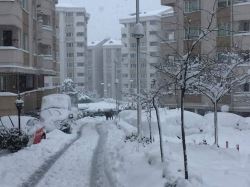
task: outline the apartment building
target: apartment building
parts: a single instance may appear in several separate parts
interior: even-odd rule
[[[61,84],[67,77],[73,80],[80,91],[81,89],[85,89],[87,79],[86,78],[87,56],[87,26],[89,18],[89,15],[83,7],[61,7],[57,6],[56,10],[58,14],[59,22],[59,49],[60,71],[60,76]]]
[[[87,58],[87,84],[86,89],[89,93],[90,92],[98,97],[104,97],[104,88],[103,69],[103,44],[107,42],[110,39],[105,39],[101,41],[96,41],[90,42],[88,43]]]
[[[35,89],[44,86],[44,76],[51,76],[56,75],[57,66],[56,59],[55,18],[55,5],[58,0],[7,0],[3,1],[0,1],[0,92],[12,92],[17,93],[18,91],[22,92]]]
[[[120,100],[122,95],[121,92],[121,51],[122,45],[121,40],[118,40],[110,39],[103,44],[103,82],[104,96],[110,98],[118,99]]]
[[[156,75],[155,64],[159,63],[161,34],[161,18],[162,14],[166,14],[172,12],[172,8],[167,8],[159,10],[144,12],[140,12],[140,21],[144,27],[145,35],[141,40],[140,47],[140,57],[139,61],[140,67],[140,77],[141,89],[146,91],[151,89],[153,80],[156,79]],[[129,93],[136,93],[136,39],[132,35],[134,27],[136,21],[135,14],[128,15],[128,17],[120,19],[120,22],[123,26],[121,31],[122,39],[122,93],[125,95]]]
[[[162,5],[173,7],[173,14],[166,14],[162,16],[162,27],[164,40],[161,44],[161,55],[165,58],[174,59],[177,54],[182,55],[186,53],[188,48],[192,43],[192,42],[198,38],[202,30],[203,30],[211,23],[211,28],[214,28],[214,32],[211,32],[204,40],[200,41],[194,51],[195,55],[206,55],[220,58],[221,54],[232,50],[244,52],[243,58],[247,59],[249,58],[250,44],[250,0],[173,0],[161,0]],[[220,103],[230,105],[230,111],[239,111],[244,112],[250,109],[245,102],[238,102],[239,100],[243,101],[243,99],[239,99],[239,96],[245,94],[245,95],[249,93],[249,85],[239,85],[239,87],[225,99]],[[190,98],[186,98],[186,106],[199,109],[202,108],[209,108],[211,103],[205,99],[201,94],[196,96],[187,96]],[[166,103],[177,106],[173,100]],[[246,65],[242,70],[246,71],[250,68]]]

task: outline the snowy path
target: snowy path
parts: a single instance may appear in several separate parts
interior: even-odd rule
[[[45,187],[43,186],[52,187],[57,186],[64,187],[72,186],[70,187],[79,186],[88,187],[89,185],[90,178],[91,162],[93,155],[94,150],[97,144],[98,138],[98,134],[95,128],[95,124],[90,123],[85,125],[82,131],[81,137],[71,145],[67,151],[59,158],[51,168],[45,175],[43,179],[38,183],[37,187]]]
[[[99,137],[98,144],[95,150],[94,156],[92,160],[92,167],[90,183],[90,187],[111,187],[108,176],[106,172],[105,165],[105,155],[106,146],[108,135],[108,131],[104,129],[101,125],[102,124],[97,124],[96,127]]]
[[[57,160],[68,150],[70,146],[82,136],[82,130],[84,126],[83,125],[77,133],[77,137],[70,142],[71,143],[66,144],[62,150],[58,152],[43,164],[36,172],[31,175],[27,181],[20,185],[20,186],[25,187],[32,187],[36,185],[43,177],[53,165],[53,163]]]

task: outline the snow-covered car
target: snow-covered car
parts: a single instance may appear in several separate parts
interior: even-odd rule
[[[3,142],[6,141],[5,144],[7,145],[6,149],[10,146],[17,150],[22,147],[25,146],[33,144],[37,144],[41,142],[41,140],[46,138],[46,133],[44,127],[44,125],[36,118],[28,116],[21,116],[21,124],[20,122],[22,135],[28,138],[27,142],[25,144],[27,143],[27,145],[22,145],[24,146],[19,147],[19,145],[8,145],[18,143],[13,140],[14,138],[19,136],[18,121],[18,116],[2,116],[4,117],[0,117],[0,138],[2,138],[1,143],[5,143]],[[12,140],[8,140],[10,137]],[[4,148],[4,145],[0,147]],[[12,141],[11,143],[9,142]]]
[[[50,94],[52,95],[45,96],[43,97],[40,115],[40,119],[45,125],[46,131],[50,132],[51,131],[55,129],[57,129],[61,130],[66,133],[70,133],[71,131],[71,124],[72,126],[71,119],[74,117],[73,114],[71,106],[71,100],[69,96],[64,94]]]

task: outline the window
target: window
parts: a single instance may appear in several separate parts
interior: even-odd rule
[[[77,42],[77,47],[81,47],[80,48],[84,47],[84,42]]]
[[[83,77],[84,75],[84,73],[77,73],[78,78],[79,77]]]
[[[12,35],[13,37],[12,32],[11,30],[4,30],[3,33],[3,46],[12,46],[13,45],[12,40],[13,42]]]
[[[136,56],[136,54],[135,53],[131,53],[130,56],[130,58],[135,58]]]
[[[77,57],[81,57],[85,55],[83,54],[85,53],[79,52],[77,53]]]
[[[152,46],[158,46],[158,42],[150,42],[149,45]]]
[[[230,29],[231,31],[230,27],[230,23],[220,23],[218,26],[218,36],[229,36],[230,34]]]
[[[127,34],[122,34],[122,38],[126,38],[127,36]]]
[[[128,76],[128,74],[123,74],[122,76],[123,78],[127,78]]]
[[[150,52],[150,56],[153,57],[157,57],[157,55],[158,57],[157,52]]]
[[[200,10],[200,4],[199,0],[189,0],[185,1],[185,13],[188,13],[198,11]]]
[[[80,67],[84,67],[84,63],[77,63],[77,66]]]
[[[20,3],[21,1],[22,8],[26,10],[27,12],[28,10],[28,1],[26,0],[21,0]]]
[[[166,41],[174,41],[175,39],[175,32],[173,31],[167,31],[166,36]]]
[[[243,91],[245,92],[249,92],[250,90],[250,88],[249,83],[245,83],[243,86]]]
[[[77,32],[76,35],[79,36],[84,36],[84,32]]]
[[[186,29],[185,30],[185,39],[191,39],[198,38],[200,34],[200,30],[199,27],[190,27]]]
[[[73,35],[73,33],[71,32],[67,32],[66,35],[66,37],[72,37]]]
[[[74,53],[67,53],[67,57],[74,57]]]
[[[73,43],[71,41],[70,43],[66,43],[66,47],[73,47]]]
[[[73,16],[73,12],[66,12],[66,16],[68,17],[72,17]]]
[[[77,11],[76,16],[84,16],[86,14],[83,12],[78,12]]]
[[[150,25],[157,25],[158,22],[156,20],[152,20],[148,23],[150,23]]]
[[[231,2],[231,0],[218,0],[218,6],[219,8],[223,8],[229,6],[230,6]]]
[[[157,35],[157,31],[151,31],[150,30],[149,35]]]
[[[24,33],[23,36],[23,48],[24,50],[28,50],[29,46],[28,45],[28,34]]]
[[[246,20],[247,21],[240,21],[239,24],[239,31],[242,32],[249,32],[250,30],[250,21]]]
[[[77,22],[76,25],[79,26],[84,26],[84,22]]]

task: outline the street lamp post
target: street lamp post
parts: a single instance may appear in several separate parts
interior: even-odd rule
[[[103,89],[103,97],[105,97],[105,89],[103,81],[102,83],[99,83],[102,85]]]
[[[19,92],[18,91],[18,96],[16,102],[15,102],[17,110],[18,110],[18,124],[19,134],[21,134],[21,121],[20,117],[21,115],[21,111],[24,105],[24,101],[22,100]]]
[[[143,27],[141,23],[139,23],[139,0],[136,0],[136,23],[134,29],[134,33],[132,33],[134,38],[136,38],[137,43],[136,50],[136,61],[137,67],[136,65],[137,79],[136,78],[137,86],[137,132],[138,136],[141,136],[141,113],[140,88],[140,78],[139,61],[140,43],[140,39],[144,37],[144,31]]]

